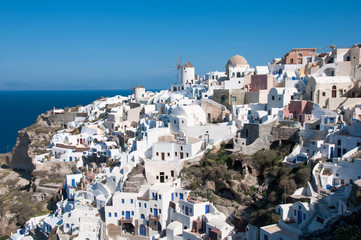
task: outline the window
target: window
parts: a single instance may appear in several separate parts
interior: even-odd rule
[[[117,217],[117,212],[115,212],[114,215],[114,217]]]
[[[296,216],[296,209],[294,209],[294,216]]]
[[[177,152],[175,152],[175,156],[177,157]]]
[[[141,214],[141,219],[145,219],[145,215],[143,214]]]
[[[66,224],[66,228],[69,228],[71,226],[68,224]]]
[[[147,208],[147,204],[145,202],[144,204],[144,208]]]
[[[174,120],[174,124],[176,124],[176,120]]]
[[[232,96],[232,102],[236,102],[236,97]]]
[[[240,78],[241,76],[240,72],[237,72],[237,78]]]
[[[357,142],[357,147],[361,146],[361,142]]]
[[[134,211],[131,211],[131,215],[134,216]]]
[[[152,208],[150,208],[150,212],[152,213]]]
[[[122,216],[124,216],[124,211],[122,211]]]
[[[123,199],[121,201],[123,205],[125,202],[125,200]]]
[[[322,92],[322,96],[326,96],[326,93],[324,92]]]
[[[130,203],[133,204],[133,199],[130,199]]]
[[[190,213],[192,213],[192,208],[188,209],[190,210]]]
[[[183,151],[183,146],[180,146],[180,150]]]
[[[271,99],[274,100],[275,100],[275,96],[272,96]]]
[[[170,155],[169,151],[167,154],[168,158]]]
[[[336,85],[332,86],[332,92],[331,96],[332,98],[336,98],[337,91],[337,87],[335,86]]]
[[[139,207],[141,207],[141,203],[139,203]]]
[[[188,158],[189,157],[189,153],[186,153],[186,157]]]
[[[279,101],[281,101],[281,97],[279,97]]]
[[[178,197],[178,193],[176,191],[175,196]]]
[[[161,209],[159,209],[159,214],[161,214]]]
[[[337,143],[339,147],[341,144],[341,140],[338,140]]]
[[[108,216],[109,217],[111,217],[111,213],[109,211]]]
[[[304,212],[303,216],[303,220],[306,220],[306,214]]]
[[[156,156],[159,156],[159,152],[156,152]]]
[[[171,177],[174,177],[174,170],[171,170]]]
[[[159,199],[161,199],[161,195],[159,195]]]

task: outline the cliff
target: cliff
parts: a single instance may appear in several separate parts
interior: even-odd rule
[[[7,160],[7,164],[10,168],[15,169],[20,169],[29,172],[33,172],[34,168],[33,158],[38,154],[43,153],[48,146],[52,137],[56,132],[64,127],[64,121],[61,121],[61,116],[59,121],[57,121],[57,115],[52,115],[50,110],[48,112],[40,115],[34,124],[19,131],[15,147],[13,149],[11,156]],[[71,119],[75,113],[70,113],[72,117],[68,117],[69,114],[62,114],[62,116],[66,116],[66,119],[72,120]]]

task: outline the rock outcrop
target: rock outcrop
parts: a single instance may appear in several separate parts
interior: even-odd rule
[[[35,169],[34,168],[33,158],[44,148],[47,148],[53,135],[59,130],[63,128],[63,122],[61,121],[58,122],[49,120],[51,116],[57,116],[55,115],[51,115],[51,111],[48,112],[39,116],[34,124],[28,127],[23,129],[18,132],[18,136],[15,147],[13,149],[12,154],[7,160],[7,164],[10,168],[15,169],[20,169],[29,172]]]

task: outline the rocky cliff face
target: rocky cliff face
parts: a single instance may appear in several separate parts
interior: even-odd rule
[[[56,132],[58,130],[62,128],[64,124],[56,124],[52,121],[51,123],[49,120],[50,115],[50,110],[48,113],[42,114],[37,118],[36,123],[30,126],[19,131],[17,141],[11,155],[7,160],[7,164],[10,168],[15,169],[20,169],[25,171],[30,172],[34,169],[33,159],[37,154],[41,154],[44,148],[48,147],[50,141],[52,137]]]

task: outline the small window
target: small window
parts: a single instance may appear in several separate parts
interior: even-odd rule
[[[139,207],[141,207],[141,203],[139,203]]]
[[[132,200],[131,198],[130,203],[133,204],[133,199]]]
[[[326,96],[326,93],[324,92],[322,92],[322,96]]]
[[[340,147],[341,144],[341,140],[338,140],[337,143]]]
[[[183,151],[183,146],[180,146],[180,150]]]
[[[296,216],[296,209],[294,209],[294,216]]]
[[[111,213],[109,211],[108,216],[109,217],[111,217]]]
[[[275,100],[275,96],[271,96],[271,99],[274,100]]]
[[[134,216],[134,211],[131,211],[131,215]]]
[[[143,214],[141,214],[141,219],[145,219],[145,215]]]
[[[170,155],[169,151],[167,154],[168,158]]]
[[[176,191],[175,196],[178,197],[178,193]]]
[[[159,156],[159,152],[156,152],[156,156]]]
[[[161,209],[159,209],[159,214],[161,214]]]
[[[303,220],[306,220],[306,214],[304,212],[303,216]]]
[[[152,208],[150,208],[150,212],[152,213]]]
[[[232,96],[232,102],[236,102],[236,97]]]
[[[124,211],[122,211],[122,216],[124,216]]]
[[[175,156],[177,157],[177,152],[175,152]]]
[[[117,212],[115,212],[114,215],[114,217],[117,217]]]
[[[174,170],[171,170],[171,177],[174,177]]]
[[[147,208],[147,204],[145,202],[144,204],[144,208]]]
[[[186,153],[186,157],[188,158],[189,157],[189,153]]]
[[[121,201],[123,205],[125,202],[125,200],[123,199]]]
[[[161,195],[159,195],[159,199],[161,199]]]

